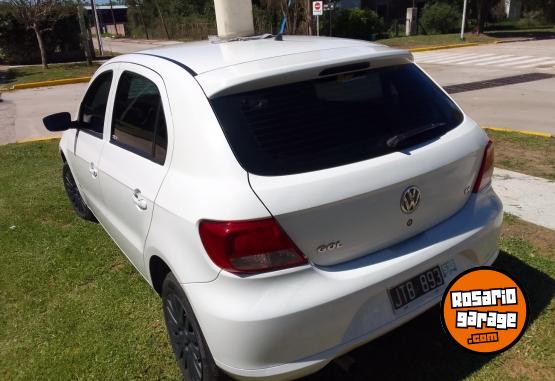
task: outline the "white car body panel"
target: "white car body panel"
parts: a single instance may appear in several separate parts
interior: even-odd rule
[[[104,136],[107,140],[98,166],[100,183],[104,197],[105,212],[101,219],[101,223],[109,232],[120,248],[130,259],[141,273],[148,274],[148,268],[143,266],[143,251],[146,239],[150,226],[155,200],[163,180],[170,166],[171,160],[166,160],[163,166],[120,147],[111,142],[109,136]],[[168,150],[167,157],[171,158],[173,143],[173,122],[171,110],[162,78],[155,72],[142,66],[128,63],[120,63],[119,71],[113,80],[117,81],[123,71],[127,70],[139,74],[155,83],[160,90],[165,115],[168,134]],[[143,211],[137,204],[139,202],[145,203],[146,207]],[[111,116],[106,122],[111,124]]]
[[[419,233],[444,220],[460,209],[468,199],[483,157],[483,147],[487,140],[483,133],[475,128],[475,122],[467,120],[462,125],[433,142],[404,152],[398,152],[350,165],[295,175],[269,177],[250,174],[249,178],[252,188],[290,237],[311,261],[319,265],[332,265],[376,251]],[[421,204],[413,214],[405,215],[399,208],[401,195],[406,188],[416,185],[423,194]],[[339,240],[342,246],[331,252],[318,252],[319,246]],[[409,218],[411,226],[407,226]]]
[[[355,163],[295,175],[267,176],[249,174],[238,162],[209,101],[211,97],[313,78],[325,67],[368,59],[373,67],[413,61],[410,53],[362,41],[325,38],[284,36],[284,41],[260,40],[217,43],[202,42],[165,47],[113,58],[98,70],[115,69],[102,140],[72,129],[64,133],[59,146],[73,173],[86,202],[105,229],[152,286],[156,287],[150,267],[154,260],[162,260],[180,282],[194,310],[216,364],[235,378],[292,379],[318,370],[334,358],[406,322],[440,301],[443,286],[394,312],[386,290],[434,266],[456,266],[444,274],[446,282],[468,268],[492,263],[498,252],[496,243],[502,220],[502,205],[490,186],[476,194],[467,192],[474,184],[488,136],[469,118],[434,142],[411,148],[409,153],[396,152]],[[198,234],[201,220],[252,220],[274,217],[310,261],[306,265],[255,275],[238,275],[223,271],[210,260]],[[126,68],[154,80],[162,96],[168,132],[168,152],[163,167],[109,142],[113,100],[119,74]],[[412,230],[407,228],[407,217],[399,211],[401,191],[417,180],[425,198],[413,217]],[[312,252],[317,245],[340,239],[344,250],[322,255]],[[138,210],[131,196],[138,187],[147,202],[147,211]],[[357,220],[358,230],[336,227],[347,219]],[[91,161],[98,165],[98,178],[93,180],[89,171]],[[365,197],[376,201],[365,208],[355,201]],[[363,220],[366,214],[378,215],[382,218]]]

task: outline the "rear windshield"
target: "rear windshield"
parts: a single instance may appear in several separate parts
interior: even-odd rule
[[[219,97],[211,100],[212,105],[235,156],[245,170],[254,174],[267,176],[293,174],[324,169],[365,160],[408,148],[437,138],[462,122],[463,115],[452,101],[413,64],[400,65],[322,78]]]

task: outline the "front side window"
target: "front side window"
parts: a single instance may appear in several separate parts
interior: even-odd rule
[[[231,148],[241,165],[249,172],[260,175],[284,175],[319,170],[366,160],[436,139],[462,122],[464,116],[451,100],[424,74],[412,63],[326,77],[213,98],[211,103]]]
[[[90,132],[99,137],[102,137],[104,123],[109,94],[113,76],[112,71],[106,71],[98,76],[93,82],[89,88],[80,107],[79,120],[82,130]]]
[[[164,164],[167,148],[167,131],[165,117],[160,93],[155,83],[144,77],[135,73],[125,71],[120,78],[116,94],[112,121],[111,142],[160,164]]]

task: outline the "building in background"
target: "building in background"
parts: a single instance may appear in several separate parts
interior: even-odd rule
[[[96,5],[100,27],[100,33],[107,33],[119,36],[126,36],[125,24],[127,23],[127,5],[109,5]],[[96,35],[96,28],[94,15],[92,13],[91,5],[85,5],[84,7],[88,15],[90,21],[91,19],[91,33]]]

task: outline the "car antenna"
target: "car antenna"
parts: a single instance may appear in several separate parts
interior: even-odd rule
[[[285,30],[287,22],[287,12],[291,6],[292,0],[288,0],[288,3],[287,8],[283,15],[280,27],[279,33],[276,35],[275,40],[276,41],[283,41],[283,35],[285,32]]]

